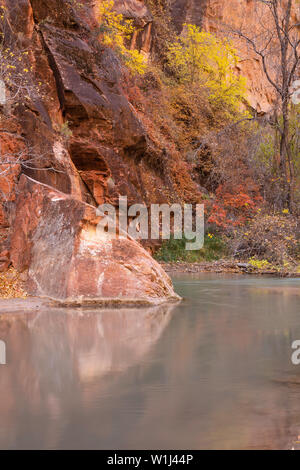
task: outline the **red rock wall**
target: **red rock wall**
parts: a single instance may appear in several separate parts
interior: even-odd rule
[[[3,199],[2,227],[11,226],[10,258],[14,267],[20,271],[29,270],[29,291],[62,300],[69,299],[76,302],[107,299],[156,303],[176,297],[170,280],[161,268],[139,244],[120,236],[117,240],[102,240],[95,237],[96,225],[93,207],[106,202],[118,202],[119,195],[128,195],[129,203],[138,202],[154,202],[162,196],[161,188],[166,186],[164,178],[146,165],[145,160],[149,152],[163,152],[151,143],[146,130],[126,96],[122,79],[124,71],[120,62],[110,49],[103,47],[93,26],[93,11],[87,1],[81,16],[66,0],[24,0],[17,5],[10,0],[6,0],[7,19],[5,25],[5,47],[9,46],[12,51],[21,49],[25,52],[21,62],[22,73],[27,77],[26,84],[30,89],[29,98],[24,97],[13,103],[9,110],[6,104],[1,111],[0,141],[3,152],[17,162],[22,147],[22,159],[8,178],[2,174],[0,185],[4,195],[10,182],[12,187],[7,201]]]
[[[10,0],[3,0],[9,13],[9,34],[14,42],[29,52],[29,59],[32,69],[32,80],[42,84],[42,95],[26,106],[20,105],[15,111],[13,119],[19,127],[23,145],[27,145],[37,158],[31,169],[23,169],[29,176],[90,203],[97,204],[107,201],[117,201],[118,194],[127,195],[133,202],[158,202],[167,199],[167,194],[176,190],[170,178],[166,178],[147,166],[148,157],[154,154],[157,160],[164,160],[164,150],[153,143],[137,112],[128,101],[126,86],[122,80],[123,71],[112,52],[103,48],[92,31],[96,24],[93,7],[95,2],[84,0],[84,7],[76,11],[71,7],[72,2],[64,0],[24,0],[17,2]],[[185,21],[201,25],[208,30],[216,31],[221,25],[229,22],[236,25],[246,16],[249,29],[257,26],[255,22],[254,1],[234,0],[223,2],[216,0],[165,0],[170,9],[173,22],[179,33]],[[239,70],[249,78],[249,103],[259,111],[269,111],[272,100],[272,94],[262,75],[260,63],[245,51]],[[133,18],[141,31],[138,37],[133,38],[134,46],[140,41],[140,49],[149,52],[151,45],[152,16],[146,2],[142,0],[116,0],[116,9],[129,18]],[[11,126],[10,120],[2,118],[2,127]],[[2,225],[9,223],[2,214]],[[0,137],[5,147],[5,132]],[[16,150],[19,144],[19,136],[15,134],[17,138]],[[5,187],[6,181],[0,182],[0,186]]]
[[[24,50],[29,51],[28,57],[32,82],[41,84],[41,95],[25,105],[19,104],[12,115],[2,116],[2,120],[9,129],[14,121],[20,130],[18,137],[28,149],[29,157],[34,156],[35,161],[22,171],[35,179],[95,205],[108,201],[115,202],[119,194],[126,195],[134,202],[148,201],[146,195],[150,193],[153,201],[162,196],[155,189],[166,186],[165,181],[144,163],[148,153],[163,151],[154,148],[136,112],[128,101],[122,85],[122,70],[119,62],[110,50],[101,46],[93,29],[95,23],[90,1],[86,0],[84,9],[80,9],[80,18],[66,0],[23,0],[16,5],[12,0],[3,0],[8,12],[9,39]],[[127,7],[130,2],[117,2],[124,13],[142,15],[139,22],[146,26],[152,22],[147,9],[136,2],[132,8]],[[0,136],[4,147],[6,138],[4,131]],[[17,145],[11,140],[10,145],[15,146],[17,154]],[[3,181],[0,185],[5,186],[7,181]],[[173,189],[166,187],[166,192]]]
[[[7,227],[12,222],[17,180],[21,171],[31,177],[77,199],[95,206],[104,202],[117,203],[119,195],[127,195],[130,203],[136,202],[154,203],[181,200],[185,189],[181,180],[189,187],[189,193],[196,201],[199,195],[183,159],[178,163],[177,174],[170,176],[166,170],[159,171],[148,163],[151,159],[161,163],[171,162],[175,154],[166,154],[166,149],[160,142],[154,141],[146,125],[142,123],[138,109],[134,109],[127,96],[135,90],[129,90],[122,67],[112,51],[102,46],[95,33],[94,0],[81,0],[82,7],[78,10],[72,8],[72,0],[0,0],[7,8],[6,38],[8,42],[28,52],[28,64],[31,83],[40,84],[41,92],[31,102],[20,103],[10,113],[0,109],[0,144],[5,152],[7,148],[14,159],[19,155],[22,147],[22,159],[31,163],[15,166],[9,177],[0,177],[0,188],[2,192],[2,207],[0,211],[0,226]],[[231,0],[226,2],[215,0],[166,0],[175,27],[179,33],[185,22],[195,23],[211,31],[218,31],[219,25],[228,21],[238,24],[245,16],[250,29],[256,27],[254,11],[254,1]],[[128,18],[133,18],[141,31],[132,40],[131,47],[138,47],[146,53],[150,52],[153,40],[152,31],[153,18],[145,0],[116,0],[116,8]],[[258,61],[241,49],[244,55],[240,71],[249,78],[249,102],[259,111],[268,111],[273,98],[262,76],[261,67]]]

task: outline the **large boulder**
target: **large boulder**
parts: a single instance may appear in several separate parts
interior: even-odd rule
[[[11,259],[16,269],[20,271],[28,270],[30,292],[39,295],[70,303],[127,303],[155,304],[180,298],[173,291],[171,280],[156,261],[135,241],[128,239],[125,234],[119,234],[117,238],[97,231],[97,225],[100,220],[95,208],[71,196],[22,175],[19,183],[15,222],[11,243]]]

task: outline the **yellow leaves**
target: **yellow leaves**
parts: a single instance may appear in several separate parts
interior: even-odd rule
[[[131,36],[134,32],[133,22],[124,18],[122,14],[118,14],[113,10],[114,6],[114,0],[105,0],[99,4],[97,17],[100,27],[100,35],[103,43],[107,46],[113,48],[131,71],[133,74],[144,74],[146,69],[146,63],[143,55],[137,49],[129,50],[126,48],[125,41],[130,39]]]
[[[256,215],[251,221],[246,228],[243,228],[240,234],[239,246],[244,254],[248,255],[250,259],[249,263],[254,267],[258,269],[270,268],[272,270],[276,268],[286,270],[285,261],[291,265],[289,269],[291,272],[299,262],[300,258],[300,241],[297,232],[297,218],[291,215],[285,216],[280,213],[269,215],[260,213]]]
[[[125,61],[127,66],[131,71],[134,75],[136,73],[142,75],[145,73],[146,69],[146,65],[144,57],[139,51],[135,50],[127,51],[124,47],[123,54],[124,52]]]
[[[264,259],[260,260],[255,258],[256,257],[252,257],[251,259],[250,257],[249,263],[251,266],[259,270],[264,270],[270,268],[272,268],[272,266],[269,262],[269,261]]]
[[[289,209],[285,208],[287,209],[283,209],[282,212],[284,214],[289,214]]]
[[[200,88],[204,87],[209,90],[210,95],[209,97],[211,104],[218,106],[226,104],[229,108],[238,109],[240,105],[240,100],[244,95],[246,91],[246,78],[236,75],[235,68],[239,60],[239,58],[236,51],[227,39],[220,39],[210,33],[202,31],[196,25],[186,24],[184,34],[178,38],[174,43],[169,46],[169,52],[168,57],[170,66],[175,72],[179,80],[184,83],[197,85]]]
[[[36,85],[30,72],[33,72],[33,67],[30,63],[29,58],[29,50],[20,50],[17,46],[13,47],[5,47],[0,44],[0,81],[4,83],[9,93],[9,100],[11,105],[15,105],[18,101],[24,103],[24,100],[28,100],[39,94],[41,90]]]
[[[123,35],[130,35],[134,32],[133,22],[130,20],[125,20],[122,14],[118,14],[113,10],[114,6],[114,1],[110,0],[104,0],[99,6],[99,14],[98,18],[99,22],[105,25],[118,31]]]
[[[4,21],[5,17],[6,10],[7,10],[5,6],[1,5],[0,6],[0,20],[3,21]]]

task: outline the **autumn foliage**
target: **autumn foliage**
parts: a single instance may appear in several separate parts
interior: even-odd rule
[[[236,186],[229,189],[222,185],[217,188],[214,201],[212,205],[208,219],[208,223],[213,224],[222,229],[227,229],[241,226],[251,219],[255,213],[260,210],[260,207],[263,201],[262,197],[257,186],[253,185],[251,193],[247,191],[244,185],[238,183]]]
[[[126,40],[130,40],[131,37],[134,31],[133,21],[124,18],[122,14],[117,14],[114,10],[114,0],[105,0],[100,2],[98,6],[97,19],[99,23],[99,28],[100,38],[105,46],[112,47],[120,58],[131,71],[133,74],[144,74],[146,67],[146,63],[142,54],[137,49],[128,49],[126,46]]]
[[[202,31],[197,26],[190,24],[186,24],[184,33],[173,42],[169,47],[169,66],[174,71],[180,82],[197,87],[198,93],[208,92],[209,97],[209,101],[213,107],[224,106],[232,111],[239,111],[241,100],[244,96],[246,91],[246,79],[236,73],[236,66],[238,65],[239,59],[237,52],[234,48],[229,40],[220,38],[210,33]]]

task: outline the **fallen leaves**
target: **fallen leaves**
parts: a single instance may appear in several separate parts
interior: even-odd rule
[[[15,298],[26,298],[27,295],[23,288],[23,284],[20,279],[20,275],[12,266],[5,272],[0,274],[0,298],[4,299]]]

